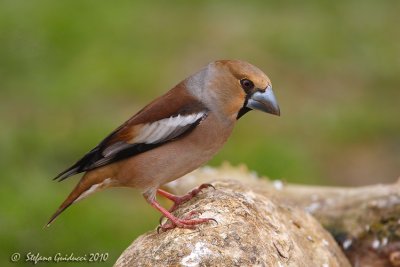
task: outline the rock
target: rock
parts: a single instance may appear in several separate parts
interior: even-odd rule
[[[219,224],[212,222],[200,225],[195,230],[185,229],[174,229],[159,234],[154,230],[139,237],[124,251],[115,264],[116,267],[129,266],[298,266],[345,267],[350,265],[340,248],[330,234],[309,214],[302,209],[280,201],[276,194],[260,193],[241,181],[229,180],[219,180],[213,184],[217,189],[208,188],[190,201],[181,205],[174,213],[177,217],[181,217],[193,210],[199,211],[199,218],[214,218]]]

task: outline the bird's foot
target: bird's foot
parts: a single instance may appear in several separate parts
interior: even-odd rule
[[[163,224],[159,223],[161,224],[157,227],[157,231],[159,234],[161,230],[161,232],[165,232],[171,229],[178,228],[190,229],[194,229],[196,225],[203,223],[205,223],[211,221],[218,222],[214,219],[210,218],[206,218],[192,219],[195,214],[199,213],[195,211],[191,211],[191,212],[181,219],[178,218],[174,216],[168,216],[168,221]]]
[[[158,189],[157,192],[161,195],[174,202],[173,206],[169,209],[169,212],[172,212],[176,210],[179,206],[180,205],[188,201],[199,194],[202,190],[210,187],[214,189],[216,188],[211,184],[203,184],[188,193],[182,196],[177,196],[167,192],[161,189]]]
[[[164,196],[174,202],[174,206],[169,210],[168,210],[163,207],[157,202],[155,198],[152,198],[145,194],[143,195],[149,203],[155,208],[160,211],[163,215],[160,219],[160,225],[157,229],[158,233],[160,230],[164,232],[171,229],[177,228],[194,229],[197,224],[205,223],[211,221],[218,222],[214,219],[210,218],[202,218],[192,219],[194,215],[199,213],[195,211],[190,212],[185,216],[181,219],[174,216],[171,212],[172,211],[176,210],[179,205],[183,203],[188,201],[197,195],[204,189],[210,187],[215,188],[210,184],[202,184],[202,185],[183,196],[179,197],[160,189],[156,192]],[[162,220],[165,216],[167,219],[165,223],[162,223]]]
[[[202,190],[210,187],[214,189],[215,191],[215,187],[211,184],[205,183],[207,184],[202,184],[188,193],[182,196],[177,196],[165,191],[161,189],[157,189],[157,193],[158,193],[163,196],[170,200],[174,202],[173,206],[167,211],[171,212],[175,211],[179,206],[180,205],[190,200],[197,195],[202,192]],[[160,225],[163,225],[162,222],[166,215],[162,215],[159,220]]]

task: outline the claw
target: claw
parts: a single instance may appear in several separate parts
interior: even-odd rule
[[[153,199],[147,199],[151,205],[160,211],[163,215],[160,217],[159,222],[160,225],[157,228],[157,233],[164,232],[168,230],[176,228],[194,229],[195,225],[208,222],[213,221],[218,224],[217,220],[210,218],[206,218],[192,219],[193,216],[199,212],[195,211],[190,211],[184,218],[180,219],[174,216],[171,212],[175,211],[179,206],[179,205],[188,201],[199,194],[204,189],[211,187],[215,190],[216,188],[211,184],[203,184],[194,189],[187,194],[183,196],[179,197],[169,193],[161,189],[158,189],[157,192],[175,203],[169,210],[164,209],[160,204]],[[168,218],[164,224],[163,222],[164,218]]]
[[[165,217],[166,216],[162,215],[159,220],[159,225],[162,225],[162,222]]]
[[[215,222],[218,226],[219,224],[216,219],[212,218],[207,218],[210,220],[208,221],[212,221]]]
[[[216,189],[213,185],[209,183],[205,183],[205,184],[200,185],[199,189],[202,190],[200,189],[204,189],[210,187],[214,189],[215,191]]]
[[[215,190],[215,187],[211,184],[207,183],[201,185],[197,188],[194,189],[188,193],[182,196],[177,196],[160,189],[157,190],[157,193],[165,197],[174,202],[174,205],[168,210],[171,212],[177,209],[179,205],[184,203],[188,201],[199,194],[204,189],[211,187]]]
[[[209,218],[202,218],[200,219],[177,219],[176,221],[172,221],[168,223],[166,223],[157,227],[157,232],[159,233],[160,229],[163,233],[164,232],[168,230],[173,229],[177,227],[179,228],[190,229],[195,229],[195,225],[212,221],[216,222],[218,225],[218,223],[215,219]]]
[[[194,215],[196,215],[200,213],[197,211],[192,211],[187,214],[181,219],[176,218],[176,220],[174,221],[169,220],[165,223],[163,224],[159,223],[161,224],[157,227],[157,233],[160,233],[160,229],[163,233],[164,232],[168,230],[173,229],[177,227],[179,228],[190,229],[195,229],[195,225],[212,221],[218,224],[218,223],[215,219],[211,218],[206,218],[192,219]]]

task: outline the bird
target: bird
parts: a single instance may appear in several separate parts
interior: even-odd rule
[[[179,205],[195,196],[205,188],[213,186],[209,184],[202,185],[183,196],[176,196],[159,188],[164,184],[177,179],[205,164],[221,149],[231,134],[236,122],[249,111],[256,110],[280,116],[280,109],[272,89],[271,81],[265,73],[255,66],[247,62],[239,60],[218,60],[208,64],[197,72],[182,81],[163,95],[155,99],[107,136],[96,146],[71,166],[56,176],[54,180],[62,181],[69,177],[81,173],[85,173],[72,191],[52,216],[45,226],[49,226],[68,207],[94,193],[111,187],[127,187],[139,189],[149,204],[160,212],[167,218],[167,222],[159,226],[165,231],[176,227],[193,229],[198,224],[209,222],[213,218],[193,218],[194,211],[184,218],[178,218],[172,213]],[[170,211],[160,205],[156,198],[158,194],[175,202]]]

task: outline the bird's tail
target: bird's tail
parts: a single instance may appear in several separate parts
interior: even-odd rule
[[[91,172],[87,172],[81,179],[80,181],[57,210],[51,217],[49,221],[46,225],[48,228],[52,222],[64,211],[70,206],[80,200],[97,191],[104,188],[109,185],[108,179],[101,181],[99,181],[95,178],[99,178],[95,173]]]
[[[77,185],[64,201],[56,211],[51,217],[47,224],[44,226],[49,227],[52,222],[64,211],[71,205],[76,201],[77,201],[80,195],[83,195],[81,194],[87,190],[85,190],[82,189],[81,182],[77,184]]]

